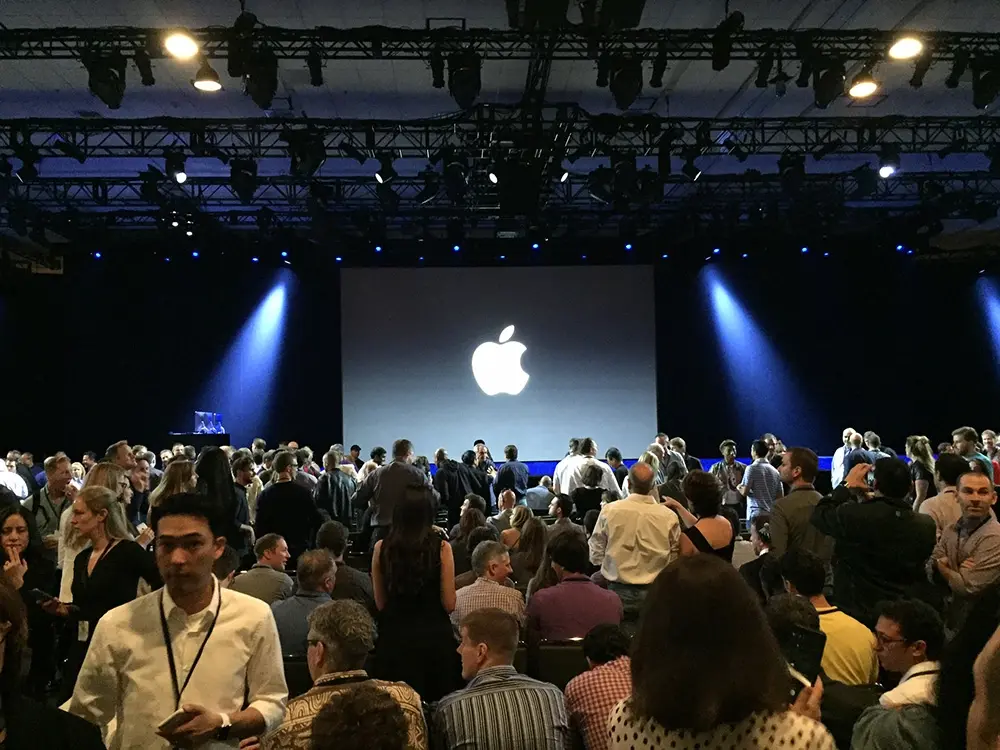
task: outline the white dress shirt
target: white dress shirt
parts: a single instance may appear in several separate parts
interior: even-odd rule
[[[583,473],[589,466],[596,465],[602,470],[602,477],[599,487],[608,491],[613,499],[619,499],[625,497],[619,487],[613,471],[608,464],[590,457],[576,463],[576,464],[568,474],[564,485],[560,485],[560,492],[569,494],[578,487],[585,486],[582,480]]]
[[[221,607],[215,627],[180,702],[201,705],[214,712],[233,715],[242,709],[245,690],[249,706],[259,711],[265,719],[267,732],[275,729],[283,719],[287,693],[277,629],[270,607],[260,600],[219,587],[217,580],[211,604],[200,612],[189,616],[175,604],[165,587],[106,613],[97,625],[67,710],[103,727],[116,718],[117,730],[108,745],[109,750],[169,750],[171,744],[154,733],[158,724],[175,711],[175,700],[160,618],[161,597],[169,629],[179,685],[183,684],[215,615],[221,595]],[[207,750],[239,747],[238,737],[225,742],[214,740],[198,746]]]
[[[831,484],[834,489],[840,485],[844,478],[845,470],[845,463],[846,447],[842,446],[834,452],[832,459],[831,472]]]
[[[579,464],[587,460],[587,457],[577,454],[572,454],[563,458],[556,466],[553,472],[553,492],[560,493],[569,494],[568,483],[571,476]]]
[[[607,581],[636,585],[651,584],[660,571],[679,556],[681,529],[677,514],[650,496],[632,494],[623,500],[607,504],[602,508],[593,533],[589,540],[590,560],[595,565],[600,565],[602,575]]]
[[[886,707],[892,707],[910,704],[923,704],[936,705],[936,684],[940,670],[940,663],[936,661],[925,661],[912,666],[902,677],[897,687],[884,693],[879,699],[881,704]]]
[[[29,493],[27,485],[23,478],[15,472],[8,471],[5,466],[0,469],[0,485],[6,486],[10,490],[23,502],[29,497]]]

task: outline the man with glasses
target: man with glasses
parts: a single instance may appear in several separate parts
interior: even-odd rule
[[[880,704],[888,709],[910,704],[934,704],[937,678],[940,671],[939,659],[944,645],[944,627],[941,619],[935,610],[927,604],[918,600],[904,600],[882,603],[875,629],[876,651],[880,664],[886,671],[902,675],[897,687],[880,696]]]

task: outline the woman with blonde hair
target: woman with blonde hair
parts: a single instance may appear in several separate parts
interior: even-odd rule
[[[53,599],[47,600],[40,605],[49,614],[74,620],[78,623],[77,636],[71,647],[65,690],[71,692],[95,627],[102,616],[112,609],[135,599],[140,579],[144,580],[153,588],[159,588],[162,584],[154,557],[137,543],[130,540],[124,509],[119,499],[111,489],[89,481],[99,467],[95,468],[88,477],[88,485],[77,493],[72,506],[70,544],[80,545],[80,539],[90,544],[77,554],[73,562],[72,605]]]
[[[913,507],[915,511],[919,510],[921,504],[929,497],[937,495],[937,491],[934,480],[935,472],[935,464],[928,436],[912,435],[906,438],[905,445],[906,456],[911,459],[910,468],[910,473],[914,489],[914,498]]]
[[[518,548],[519,543],[522,530],[526,523],[534,517],[532,511],[526,506],[519,505],[514,508],[510,517],[510,524],[511,528],[504,530],[501,534],[501,541],[509,550],[513,551]]]
[[[647,450],[640,455],[637,462],[647,464],[653,469],[654,477],[659,476],[660,461],[659,457],[651,451]],[[626,496],[630,494],[629,479],[627,475],[623,482],[622,489]]]
[[[178,459],[170,462],[166,468],[159,484],[150,494],[148,502],[150,511],[164,498],[188,492],[194,492],[197,486],[198,477],[194,467],[194,463],[185,459]]]
[[[73,462],[71,465],[71,478],[76,482],[82,482],[84,479],[86,474],[86,470],[82,463],[78,462]]]

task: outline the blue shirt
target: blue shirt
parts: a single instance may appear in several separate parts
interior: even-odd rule
[[[747,467],[743,477],[743,484],[748,488],[747,501],[747,521],[764,512],[770,513],[777,499],[783,495],[783,488],[778,471],[764,457],[756,460]]]
[[[525,496],[529,478],[529,471],[527,465],[514,459],[503,464],[498,468],[494,483],[494,492],[498,499],[502,491],[509,489],[513,491],[519,503]]]
[[[297,594],[287,599],[276,601],[271,606],[272,611],[277,628],[283,656],[303,656],[308,648],[307,638],[309,630],[308,619],[309,614],[323,604],[332,600],[327,592],[315,592],[299,591]]]

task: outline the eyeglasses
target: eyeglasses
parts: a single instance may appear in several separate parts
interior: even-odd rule
[[[875,631],[875,635],[877,646],[884,647],[897,643],[902,643],[906,642],[906,638],[892,638],[887,636],[880,632]]]

